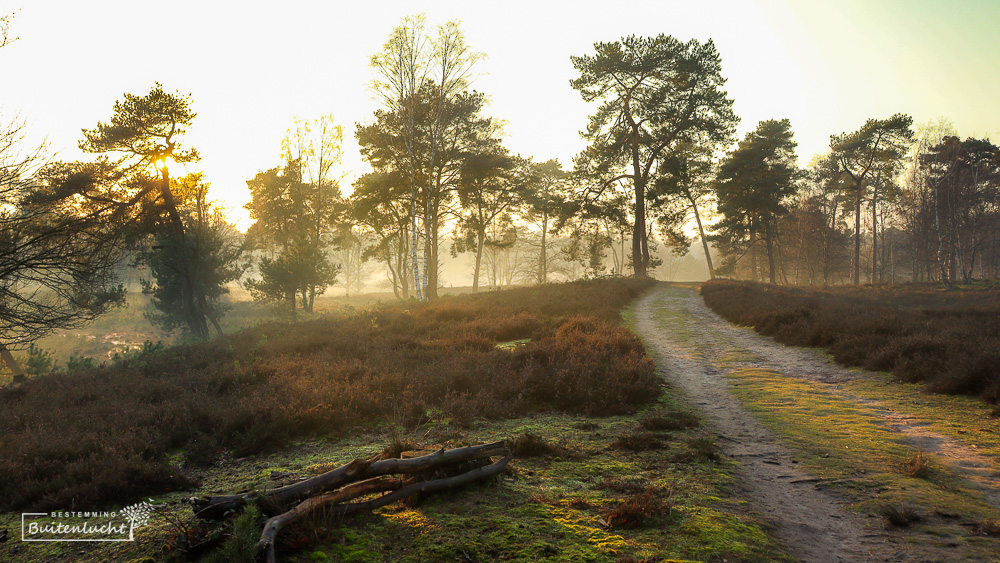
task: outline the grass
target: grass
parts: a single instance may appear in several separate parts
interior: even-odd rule
[[[905,382],[925,382],[930,390],[943,393],[976,395],[992,403],[1000,402],[1000,292],[993,287],[947,292],[928,286],[896,286],[856,288],[812,289],[771,286],[726,280],[706,283],[701,290],[706,304],[731,322],[748,326],[785,344],[826,348],[838,363],[892,373]]]
[[[731,499],[733,461],[687,455],[702,436],[698,428],[679,429],[664,450],[633,452],[609,447],[614,440],[641,430],[641,419],[690,412],[670,393],[662,393],[654,403],[632,414],[593,416],[552,413],[478,423],[459,428],[436,418],[401,433],[401,438],[417,446],[450,446],[531,436],[527,441],[559,446],[543,455],[516,458],[510,472],[491,482],[337,521],[316,518],[290,529],[278,552],[282,561],[394,561],[408,562],[477,560],[599,562],[693,560],[789,561],[781,545],[767,535],[766,528],[749,516],[744,502]],[[158,495],[155,502],[165,506],[164,513],[190,519],[190,508],[180,501],[188,496],[278,486],[271,475],[311,475],[358,457],[369,457],[394,440],[389,429],[369,427],[344,436],[308,439],[271,454],[251,456],[238,460],[226,455],[214,465],[200,470],[203,484],[198,489]],[[164,558],[163,545],[177,537],[180,527],[160,519],[140,531],[141,543],[111,546],[81,556],[66,546],[46,546],[84,561],[133,560],[152,554],[157,561]],[[234,542],[222,548],[223,558],[239,554],[252,536],[239,532],[237,523],[225,527],[223,533]],[[16,515],[10,515],[0,526],[17,526]]]
[[[125,305],[110,311],[87,326],[70,330],[60,330],[35,342],[36,348],[47,357],[46,369],[33,371],[29,369],[28,373],[47,373],[52,370],[70,372],[74,362],[89,361],[95,364],[112,361],[115,356],[142,350],[146,343],[170,346],[184,343],[184,338],[180,331],[166,332],[150,323],[146,315],[155,311],[149,296],[143,295],[138,284],[133,282],[129,288]],[[225,333],[233,333],[284,317],[286,313],[276,307],[253,302],[248,292],[237,285],[230,288],[228,310],[220,322]],[[316,297],[313,313],[298,312],[299,321],[308,321],[357,309],[376,307],[397,301],[392,292],[384,293],[368,293],[346,297],[342,295],[321,295]],[[29,357],[27,349],[13,354],[26,370]],[[442,295],[459,295],[468,293],[466,288],[442,288]],[[10,375],[0,371],[0,386],[9,383]]]

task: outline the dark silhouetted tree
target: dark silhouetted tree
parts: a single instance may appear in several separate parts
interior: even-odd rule
[[[460,183],[462,166],[471,155],[488,153],[497,144],[498,128],[493,119],[481,115],[485,96],[476,92],[464,92],[452,97],[440,108],[434,109],[435,100],[430,85],[418,91],[419,102],[413,104],[416,114],[415,137],[411,148],[404,144],[407,123],[404,115],[382,110],[376,111],[374,123],[358,127],[356,134],[363,156],[382,179],[370,178],[375,185],[408,177],[411,172],[415,173],[418,183],[416,205],[423,237],[416,240],[424,248],[426,284],[421,280],[422,296],[436,298],[437,273],[440,266],[439,249],[441,227],[456,213],[451,206]],[[411,196],[397,186],[387,189],[380,189],[379,193],[397,198],[403,196],[407,207],[413,207]],[[410,171],[410,150],[417,165],[415,171]],[[439,119],[436,133],[429,125]]]
[[[526,163],[508,154],[506,150],[498,146],[486,153],[469,155],[462,164],[461,177],[457,190],[461,210],[457,226],[458,234],[455,246],[457,251],[472,251],[475,256],[473,291],[478,291],[484,249],[489,245],[496,247],[506,243],[501,240],[495,240],[489,236],[498,221],[510,222],[509,216],[522,205]],[[505,238],[511,240],[507,230],[501,230]]]
[[[77,181],[88,183],[102,176],[92,171],[64,165],[50,165],[43,168],[44,158],[41,148],[24,150],[23,125],[12,123],[0,130],[0,358],[18,381],[24,373],[9,351],[24,347],[55,330],[82,326],[124,300],[124,289],[118,278],[118,268],[124,257],[125,243],[115,212],[116,206],[84,207],[71,200],[60,196],[66,189],[66,184]]]
[[[946,136],[941,143],[933,147],[921,158],[920,165],[924,171],[923,177],[930,187],[933,197],[929,203],[933,205],[934,227],[939,243],[937,257],[942,282],[947,286],[959,276],[965,284],[972,280],[977,262],[982,270],[983,253],[991,245],[995,245],[1000,235],[1000,150],[989,141],[971,138],[961,141],[956,136]]]
[[[660,219],[661,227],[668,240],[673,241],[675,247],[682,246],[686,249],[690,242],[684,234],[683,229],[692,218],[695,222],[701,241],[710,279],[716,278],[708,240],[703,222],[703,216],[714,195],[712,184],[714,169],[712,158],[712,148],[691,143],[679,143],[676,149],[665,157],[659,168],[650,190],[652,215],[656,215]]]
[[[409,232],[410,220],[408,198],[409,188],[403,174],[390,172],[380,172],[376,171],[362,176],[355,181],[353,193],[350,198],[351,214],[355,223],[370,230],[374,237],[374,243],[363,251],[366,256],[375,256],[386,264],[389,278],[395,295],[398,299],[408,299],[410,295],[412,265],[409,260]]]
[[[79,145],[84,152],[121,156],[114,164],[119,171],[119,180],[111,190],[98,193],[93,189],[82,190],[79,194],[96,202],[103,200],[128,208],[144,201],[168,218],[163,224],[169,233],[176,248],[189,248],[184,222],[171,189],[169,162],[183,163],[194,162],[200,159],[195,148],[183,149],[178,143],[197,115],[190,109],[190,97],[165,92],[157,82],[146,96],[124,94],[124,100],[114,103],[112,118],[109,123],[100,122],[94,130],[83,130],[84,138]],[[176,255],[177,282],[179,290],[178,304],[188,329],[197,338],[205,339],[209,337],[206,313],[199,305],[200,299],[196,289],[195,272],[187,253]]]
[[[439,218],[438,210],[447,196],[441,191],[447,189],[439,159],[452,143],[456,98],[461,96],[468,88],[474,65],[483,56],[470,50],[457,21],[451,21],[437,27],[437,34],[432,37],[427,33],[423,14],[407,17],[393,30],[382,51],[372,57],[371,64],[380,77],[372,85],[385,104],[386,112],[396,116],[399,125],[393,131],[400,142],[410,187],[411,264],[417,299],[435,298],[437,294],[437,253]],[[420,206],[424,225],[423,268],[420,268],[418,223]]]
[[[716,237],[727,249],[731,257],[750,249],[757,240],[764,240],[768,262],[769,283],[777,283],[776,245],[778,217],[787,213],[785,200],[796,192],[795,180],[798,175],[794,150],[796,146],[788,119],[761,121],[755,131],[748,133],[735,150],[731,151],[720,163],[716,185],[718,209],[723,218],[715,225]]]
[[[275,168],[259,173],[247,183],[251,193],[251,201],[246,206],[255,222],[246,233],[254,248],[264,252],[259,264],[260,279],[250,279],[244,283],[255,299],[262,301],[284,301],[294,319],[298,298],[308,312],[312,304],[311,296],[324,293],[326,287],[334,283],[340,267],[332,262],[329,250],[337,241],[336,234],[346,208],[336,183],[328,182],[321,185],[303,182],[301,177],[302,165],[297,161],[291,161],[282,168]]]
[[[146,315],[152,322],[169,331],[179,327],[186,328],[186,321],[182,315],[181,297],[182,285],[178,263],[185,262],[192,273],[197,305],[219,334],[223,333],[220,320],[229,307],[221,298],[229,293],[228,284],[239,279],[248,266],[244,256],[244,237],[228,222],[222,209],[207,200],[208,186],[201,174],[190,174],[174,181],[172,191],[177,198],[178,208],[185,224],[185,247],[178,248],[168,230],[156,229],[152,244],[138,253],[136,261],[149,267],[151,278],[142,280],[144,292],[152,296],[152,303],[160,312]]]
[[[550,255],[554,247],[550,234],[569,197],[568,175],[557,160],[553,159],[542,163],[530,163],[527,181],[523,192],[525,220],[534,222],[539,230],[539,255],[535,279],[536,283],[547,283],[549,274],[553,271]]]

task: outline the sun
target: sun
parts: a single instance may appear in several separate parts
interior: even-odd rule
[[[158,171],[161,171],[165,169],[169,169],[168,164],[171,160],[168,155],[160,155],[154,159],[153,164],[154,168]]]

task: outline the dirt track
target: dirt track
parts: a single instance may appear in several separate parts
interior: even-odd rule
[[[738,496],[749,501],[749,509],[770,522],[793,556],[805,561],[895,561],[926,560],[924,556],[889,538],[880,520],[844,510],[845,501],[797,468],[793,455],[727,391],[726,370],[740,368],[741,364],[724,358],[747,357],[746,365],[770,369],[785,375],[801,377],[829,384],[829,391],[870,409],[888,428],[902,433],[908,440],[949,460],[948,466],[975,482],[992,505],[1000,505],[994,464],[956,441],[929,431],[913,417],[889,410],[876,402],[847,394],[836,384],[860,375],[827,361],[815,351],[787,347],[743,328],[733,326],[707,308],[694,287],[659,285],[643,297],[636,306],[636,327],[666,378],[704,412],[708,431],[719,435],[719,446],[725,453],[740,462]]]

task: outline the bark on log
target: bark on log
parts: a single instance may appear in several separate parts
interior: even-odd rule
[[[430,493],[457,488],[476,481],[499,474],[513,458],[513,453],[508,453],[505,457],[498,461],[484,467],[478,468],[453,477],[414,483],[370,501],[340,505],[334,508],[331,516],[342,516],[362,510],[371,511],[396,501],[413,495]]]
[[[440,479],[413,483],[402,486],[407,482],[399,478],[378,477],[346,486],[338,490],[321,496],[308,499],[289,511],[270,519],[266,524],[256,548],[258,558],[270,563],[276,563],[275,540],[281,529],[320,508],[332,506],[331,516],[337,517],[364,510],[370,511],[410,496],[454,489],[499,474],[514,456],[508,451],[503,459],[486,466],[471,470],[456,476]],[[340,503],[368,494],[386,490],[392,491],[378,498],[365,502],[346,504]],[[442,450],[434,454],[412,459],[422,459],[440,455],[447,452]]]
[[[197,517],[208,520],[220,520],[229,510],[238,510],[249,500],[259,498],[262,506],[275,510],[284,510],[305,499],[338,489],[350,483],[384,475],[417,473],[435,469],[439,467],[508,453],[504,441],[494,443],[439,451],[432,454],[408,459],[388,459],[374,462],[358,459],[331,471],[295,484],[286,486],[264,494],[252,493],[211,497],[207,499],[197,499],[192,502]]]
[[[340,503],[373,493],[399,489],[407,482],[401,478],[383,476],[348,485],[332,492],[305,500],[290,510],[284,513],[269,519],[263,529],[260,540],[256,547],[258,558],[262,558],[269,562],[275,561],[274,546],[276,537],[280,530],[292,523],[299,520],[314,511],[328,505]]]

